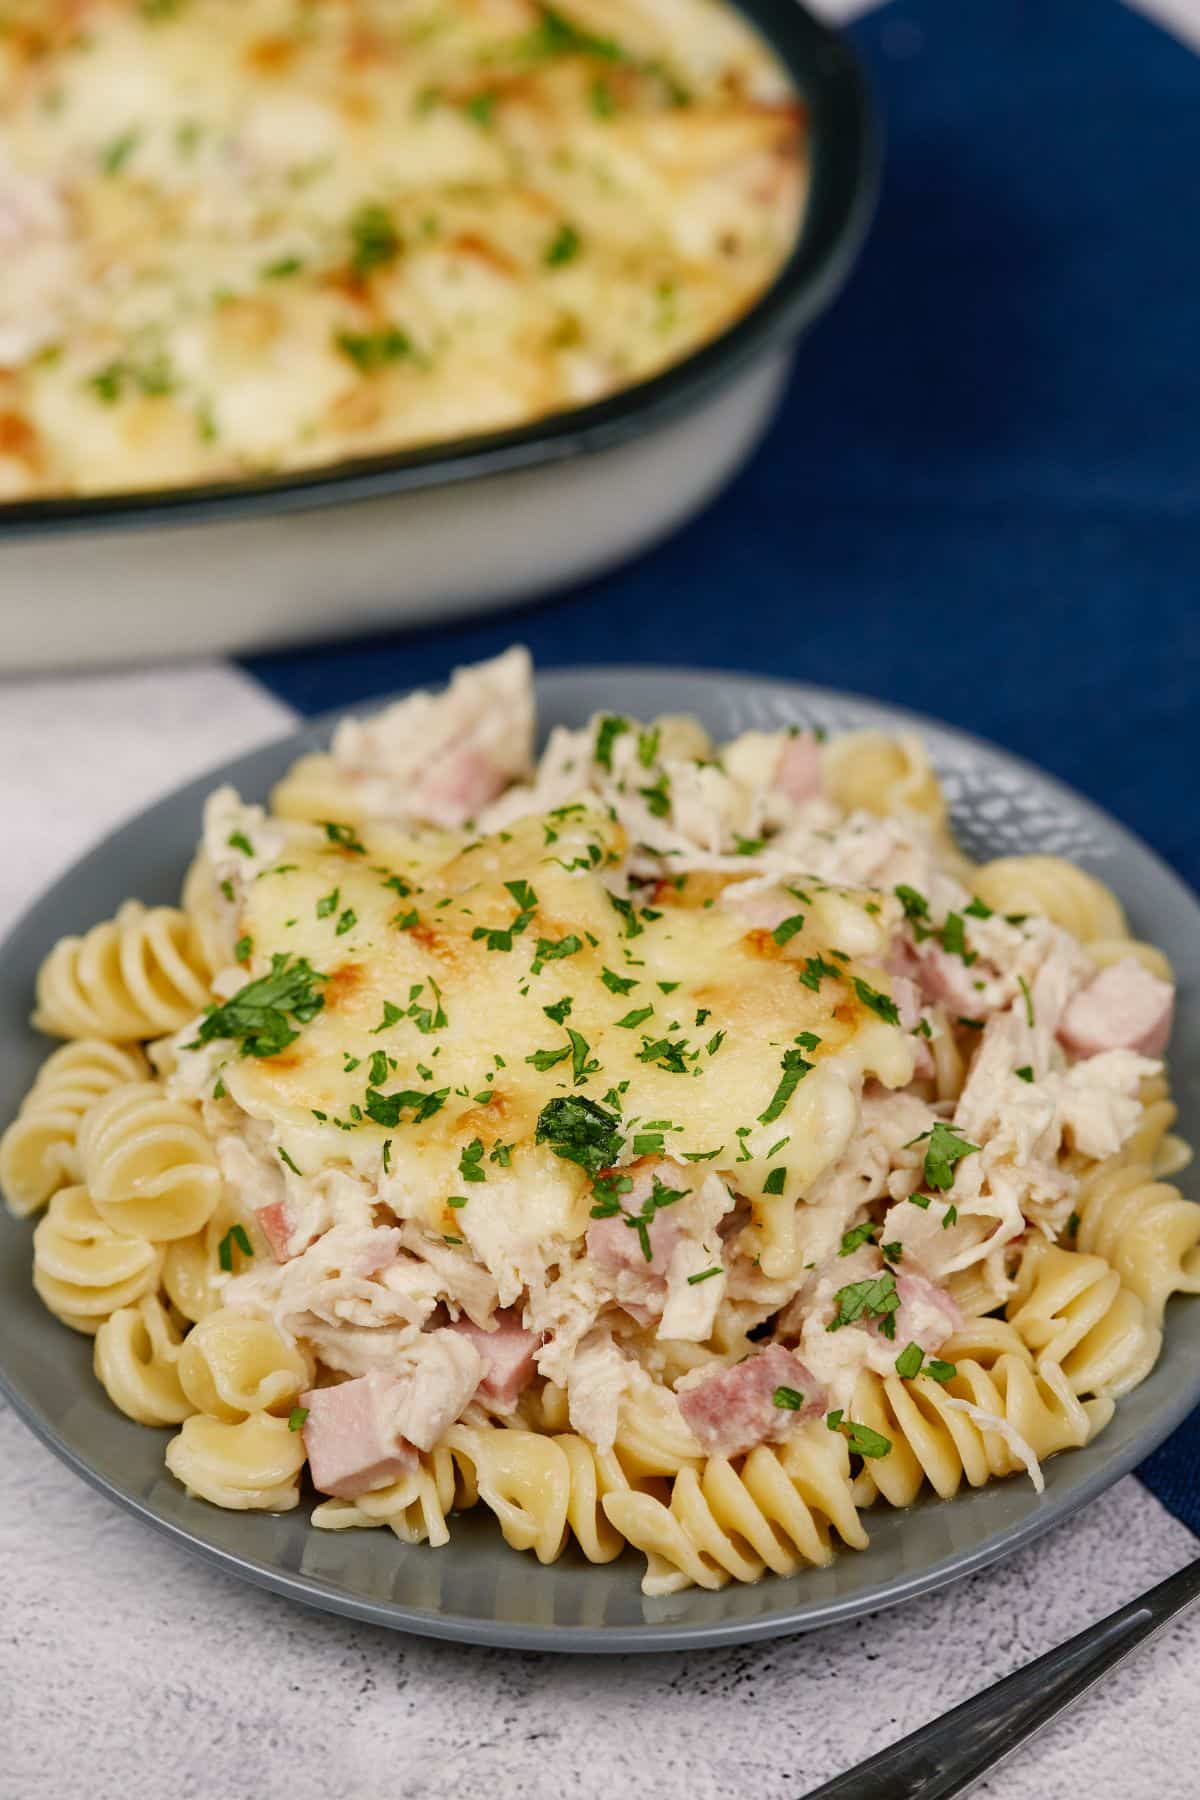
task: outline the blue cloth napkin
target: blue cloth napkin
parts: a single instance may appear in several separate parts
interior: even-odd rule
[[[758,669],[901,701],[987,736],[1045,766],[1110,808],[1200,885],[1200,814],[1190,801],[1199,748],[1200,626],[1194,598],[1200,561],[1200,216],[1200,57],[1114,0],[895,0],[853,30],[887,120],[887,164],[876,226],[850,287],[802,346],[791,391],[775,428],[746,471],[701,518],[630,568],[520,613],[248,660],[251,674],[306,713],[444,676],[452,665],[492,654],[519,637],[542,663],[625,660]],[[1200,1533],[1200,1412],[1142,1467],[1142,1478],[1172,1511]]]

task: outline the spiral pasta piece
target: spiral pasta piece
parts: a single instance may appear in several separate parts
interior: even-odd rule
[[[258,1411],[288,1415],[313,1379],[313,1363],[297,1345],[289,1343],[271,1323],[225,1308],[212,1312],[194,1326],[182,1345],[178,1365],[181,1387],[197,1412],[232,1423]]]
[[[0,1189],[11,1212],[24,1217],[38,1210],[59,1187],[79,1181],[81,1170],[77,1141],[80,1123],[87,1110],[114,1086],[143,1078],[148,1070],[140,1052],[96,1039],[81,1039],[61,1046],[43,1064],[15,1119],[0,1139]]]
[[[144,1238],[124,1237],[101,1220],[85,1188],[60,1188],[34,1234],[34,1288],[46,1308],[72,1329],[92,1336],[110,1314],[157,1289],[163,1253]]]
[[[313,1510],[312,1523],[320,1529],[337,1530],[387,1526],[402,1542],[442,1547],[449,1541],[449,1515],[476,1505],[479,1496],[471,1460],[440,1444],[431,1452],[422,1456],[418,1468],[386,1486],[351,1500],[333,1498],[323,1501]]]
[[[1100,1256],[1118,1272],[1121,1282],[1144,1302],[1153,1326],[1161,1325],[1167,1301],[1174,1292],[1200,1293],[1200,1205],[1185,1199],[1176,1187],[1156,1180],[1149,1165],[1116,1160],[1102,1164],[1081,1182],[1075,1206],[1080,1220],[1077,1236],[1078,1249]]]
[[[160,1242],[188,1237],[205,1226],[221,1199],[222,1185],[215,1152],[195,1108],[186,1102],[170,1099],[155,1082],[137,1082],[114,1088],[85,1115],[78,1137],[85,1180],[97,1210],[115,1229]]]
[[[33,1286],[49,1311],[70,1327],[91,1336],[114,1311],[130,1305],[157,1288],[163,1253],[145,1239],[118,1234],[98,1216],[85,1187],[74,1186],[58,1190],[34,1233]]]
[[[198,1413],[186,1419],[179,1433],[168,1443],[165,1454],[166,1466],[190,1493],[228,1510],[292,1511],[299,1503],[299,1475],[306,1459],[302,1433],[289,1427],[288,1421],[260,1411],[235,1422]]]
[[[181,1337],[156,1295],[146,1295],[133,1306],[117,1310],[97,1328],[93,1370],[118,1410],[140,1423],[155,1426],[177,1424],[189,1417],[193,1409],[181,1387],[177,1370]]]
[[[700,1469],[685,1467],[674,1479],[668,1504],[648,1493],[628,1490],[609,1493],[603,1500],[604,1513],[622,1537],[647,1556],[643,1592],[657,1597],[694,1585],[713,1591],[731,1580],[756,1581],[767,1569],[787,1576],[806,1564],[822,1566],[833,1560],[833,1534],[853,1548],[865,1548],[868,1541],[852,1497],[846,1440],[821,1426],[808,1425],[781,1446],[755,1448],[737,1465],[724,1458],[709,1458]]]
[[[1073,1393],[1059,1368],[1036,1368],[1029,1353],[1002,1353],[989,1368],[970,1358],[958,1359],[956,1375],[944,1385],[923,1374],[911,1380],[863,1372],[852,1403],[853,1420],[884,1435],[892,1445],[887,1455],[869,1460],[855,1489],[863,1505],[876,1495],[895,1508],[910,1506],[927,1483],[941,1499],[952,1499],[964,1481],[973,1488],[1024,1469],[1033,1476],[1040,1462],[1061,1449],[1083,1445],[1111,1416],[1112,1400],[1095,1400],[1085,1406]]]
[[[1092,874],[1057,856],[1032,854],[1001,858],[979,865],[971,879],[976,893],[995,912],[1007,914],[1042,914],[1086,944],[1098,941],[1120,940],[1128,944],[1128,926],[1122,906],[1108,886]]]
[[[133,900],[121,907],[115,918],[98,925],[82,937],[63,937],[44,961],[37,976],[34,1025],[50,1035],[73,1039],[90,1038],[126,1042],[180,1030],[210,999],[205,960],[189,919],[180,909],[160,906],[149,909]]]
[[[1060,1248],[1039,1237],[1032,1240],[1022,1255],[1016,1289],[1007,1306],[1007,1317],[1040,1364],[1054,1363],[1061,1367],[1074,1395],[1123,1395],[1141,1382],[1153,1368],[1161,1348],[1162,1332],[1148,1317],[1144,1300],[1122,1284],[1119,1274],[1100,1257]]]

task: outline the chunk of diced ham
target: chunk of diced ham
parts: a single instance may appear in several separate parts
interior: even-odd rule
[[[665,1278],[672,1252],[683,1234],[680,1225],[672,1218],[670,1208],[655,1214],[646,1228],[652,1258],[647,1262],[641,1244],[639,1232],[619,1216],[592,1221],[587,1232],[587,1252],[599,1270],[613,1275],[627,1271]]]
[[[806,731],[789,738],[780,755],[774,777],[774,786],[797,805],[819,796],[822,791],[822,776],[820,750],[814,734]]]
[[[981,978],[975,966],[969,967],[960,956],[946,951],[941,945],[927,940],[917,950],[917,982],[927,1000],[943,1005],[958,1016],[977,1017],[983,1008],[981,996],[974,983]]]
[[[420,788],[415,803],[420,813],[436,821],[460,824],[473,817],[509,785],[511,773],[504,763],[475,748],[469,741],[451,746],[438,766],[430,770]]]
[[[508,1309],[495,1314],[495,1329],[485,1330],[464,1317],[448,1328],[465,1336],[478,1351],[483,1363],[483,1373],[477,1392],[480,1397],[503,1411],[509,1411],[534,1374],[534,1356],[539,1340],[522,1326],[519,1311]]]
[[[1075,1056],[1090,1057],[1109,1050],[1126,1049],[1151,1057],[1160,1056],[1167,1045],[1173,1021],[1175,986],[1153,974],[1130,956],[1100,971],[1086,987],[1074,995],[1065,1008],[1056,1033],[1064,1047]]]
[[[915,1272],[897,1274],[896,1288],[900,1303],[895,1315],[895,1336],[893,1341],[902,1348],[909,1343],[916,1343],[926,1354],[934,1354],[951,1335],[963,1326],[962,1314],[952,1296],[923,1275]]]
[[[288,1261],[293,1253],[290,1247],[292,1234],[292,1229],[286,1205],[282,1199],[256,1209],[255,1218],[267,1241],[276,1262],[282,1263]]]
[[[313,1482],[324,1493],[349,1499],[376,1489],[417,1467],[417,1451],[401,1434],[395,1421],[406,1385],[402,1379],[377,1371],[332,1387],[311,1390],[301,1396],[301,1404],[309,1410],[302,1430]]]
[[[706,1376],[696,1384],[677,1390],[681,1413],[707,1453],[732,1457],[763,1443],[782,1441],[799,1421],[818,1416],[825,1410],[825,1391],[797,1355],[775,1344],[731,1367]],[[774,1397],[781,1388],[801,1396],[800,1408],[776,1404]]]

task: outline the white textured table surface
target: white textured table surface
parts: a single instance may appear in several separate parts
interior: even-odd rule
[[[55,1800],[82,1792],[95,1800],[457,1800],[497,1792],[521,1800],[654,1794],[656,1800],[787,1800],[956,1703],[1144,1589],[1196,1554],[1196,1540],[1130,1478],[1086,1514],[1005,1566],[873,1619],[804,1639],[686,1656],[575,1660],[437,1645],[314,1614],[215,1573],[102,1500],[53,1459],[0,1403],[0,1800]],[[227,667],[200,664],[186,670],[0,685],[0,806],[6,855],[0,861],[0,929],[79,849],[167,786],[288,727],[289,711]],[[1198,1788],[1200,1618],[1189,1619],[1150,1647],[979,1792],[998,1800],[1193,1800]]]

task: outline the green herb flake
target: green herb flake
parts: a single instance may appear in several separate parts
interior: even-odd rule
[[[898,1026],[900,1022],[900,1015],[895,1002],[889,997],[876,990],[858,976],[853,976],[853,987],[861,1003],[887,1023]]]
[[[772,1404],[777,1408],[784,1410],[800,1411],[804,1403],[804,1395],[796,1389],[782,1385],[775,1389],[772,1395]]]
[[[1031,1065],[1023,1065],[1016,1068],[1014,1072],[1018,1078],[1027,1083],[1033,1083],[1034,1079],[1034,1071]]]
[[[863,1319],[878,1319],[884,1336],[894,1336],[895,1325],[894,1316],[901,1302],[892,1270],[884,1270],[880,1275],[844,1286],[835,1293],[835,1316],[826,1329],[832,1332]]]
[[[295,1432],[301,1431],[309,1415],[309,1409],[302,1406],[296,1406],[290,1411],[288,1423],[290,1431]]]
[[[354,910],[348,908],[343,911],[338,919],[334,936],[342,936],[349,932],[358,921]]]
[[[564,266],[576,259],[582,249],[582,240],[578,231],[571,223],[564,221],[548,244],[543,254],[543,259],[547,267],[556,268]]]
[[[233,1269],[233,1250],[235,1245],[246,1257],[253,1257],[254,1253],[250,1240],[243,1225],[235,1223],[220,1240],[218,1247],[218,1259],[221,1270],[229,1274]]]
[[[234,831],[229,835],[227,842],[230,847],[236,849],[243,854],[251,857],[255,854],[253,845],[247,836],[242,831]]]
[[[895,1359],[895,1367],[898,1374],[905,1379],[914,1379],[920,1374],[924,1358],[924,1353],[920,1346],[914,1342],[910,1342]]]
[[[795,935],[802,930],[805,922],[805,914],[797,913],[781,921],[773,930],[772,936],[777,945],[783,946]]]
[[[843,1234],[838,1254],[842,1257],[849,1256],[862,1245],[875,1242],[875,1227],[869,1220],[850,1229]]]
[[[787,1168],[781,1165],[774,1168],[769,1171],[763,1183],[763,1195],[782,1196],[787,1176]]]
[[[562,1159],[574,1163],[593,1176],[613,1164],[620,1153],[622,1142],[618,1116],[596,1102],[581,1096],[564,1096],[549,1101],[539,1114],[535,1131],[535,1143],[547,1143],[551,1150]]]
[[[308,1024],[324,1006],[324,999],[314,985],[328,978],[313,969],[306,959],[273,954],[271,972],[250,982],[222,1005],[211,1007],[201,1022],[194,1044],[201,1045],[224,1038],[237,1041],[241,1055],[264,1058],[280,1054],[299,1034],[288,1022],[289,1017],[298,1024]]]
[[[943,1191],[953,1186],[955,1165],[967,1155],[978,1152],[980,1147],[959,1134],[953,1126],[939,1120],[930,1130],[909,1141],[905,1148],[927,1141],[924,1163],[924,1180],[931,1187]]]
[[[758,1117],[759,1122],[764,1124],[771,1123],[781,1115],[799,1083],[815,1065],[807,1061],[800,1050],[790,1049],[785,1051],[782,1060],[782,1073],[775,1091],[765,1110]]]
[[[632,1010],[615,1022],[619,1028],[633,1029],[640,1025],[652,1015],[655,1009],[653,1004],[648,1004],[643,1007]]]

